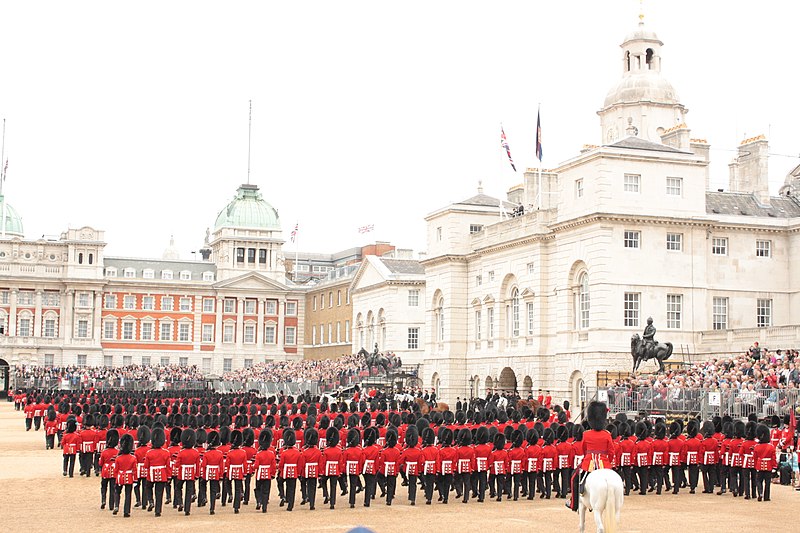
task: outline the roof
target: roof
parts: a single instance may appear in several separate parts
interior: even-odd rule
[[[248,228],[277,230],[281,229],[279,217],[277,211],[263,199],[257,186],[249,184],[243,184],[239,188],[235,197],[218,215],[215,224],[215,230],[223,227],[240,228]]]
[[[724,192],[708,192],[706,194],[706,213],[711,214],[716,214],[746,216],[784,218],[800,217],[800,204],[795,198],[786,196],[771,197],[769,207],[759,203],[753,194]]]
[[[211,262],[171,260],[148,259],[136,258],[112,257],[104,257],[104,266],[117,268],[119,272],[119,277],[122,277],[122,270],[126,268],[131,268],[135,269],[135,274],[134,278],[143,279],[142,270],[151,268],[154,272],[154,279],[161,279],[161,271],[168,270],[176,274],[183,271],[187,271],[191,272],[191,280],[196,281],[201,281],[203,272],[212,272],[216,273],[216,265]],[[174,280],[178,279],[177,274]]]
[[[501,200],[482,193],[478,194],[465,200],[459,202],[455,205],[466,205],[488,207],[500,207],[501,204]],[[515,204],[503,201],[502,204],[507,207],[515,207]]]
[[[419,261],[413,260],[391,259],[386,259],[380,258],[381,262],[387,267],[392,274],[401,274],[424,275],[425,271],[424,268]]]
[[[669,146],[635,137],[630,136],[610,145],[606,145],[609,147],[630,149],[652,151],[656,151],[674,153],[690,154],[690,152],[686,152]]]

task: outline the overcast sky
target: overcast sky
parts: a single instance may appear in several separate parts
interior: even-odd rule
[[[9,162],[5,198],[22,214],[27,238],[56,235],[70,227],[90,226],[106,231],[106,255],[159,258],[172,233],[185,260],[201,246],[206,229],[247,178],[248,100],[253,100],[251,180],[279,211],[286,241],[295,222],[300,222],[300,251],[332,252],[380,239],[418,252],[425,249],[424,215],[474,194],[481,179],[488,194],[499,196],[523,178],[510,170],[498,140],[502,121],[518,170],[533,165],[537,105],[541,103],[545,169],[576,155],[583,144],[601,142],[598,111],[607,92],[621,78],[620,42],[638,24],[638,0],[475,1],[321,2],[16,2],[0,1],[0,116],[7,119],[6,152]],[[645,24],[664,41],[662,71],[690,112],[686,118],[693,135],[712,143],[712,186],[727,188],[727,165],[742,138],[762,133],[770,137],[770,186],[774,195],[789,170],[800,163],[800,107],[797,100],[797,1],[645,1]],[[359,236],[357,227],[374,223],[375,232]]]

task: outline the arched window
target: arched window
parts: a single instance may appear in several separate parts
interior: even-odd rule
[[[578,293],[577,318],[576,322],[579,329],[588,329],[589,325],[590,300],[588,278],[588,274],[584,272],[579,276]]]
[[[653,60],[654,58],[654,53],[653,49],[649,48],[646,51],[646,57],[645,59],[648,71],[649,70],[653,70],[654,68]]]
[[[518,337],[520,328],[520,299],[518,287],[513,287],[511,295],[511,337]]]
[[[437,307],[435,311],[436,315],[436,333],[438,342],[444,342],[445,334],[445,323],[443,314],[444,300],[443,298],[440,298],[437,303]]]

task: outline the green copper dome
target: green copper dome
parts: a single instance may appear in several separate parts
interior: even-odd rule
[[[5,223],[4,228],[2,228],[2,219],[0,219],[0,234],[2,229],[5,231],[5,236],[15,236],[24,237],[23,223],[21,218],[14,208],[5,202],[4,196],[0,196],[0,217],[5,216]]]
[[[218,215],[214,226],[215,230],[225,227],[264,229],[271,230],[281,230],[278,212],[270,204],[263,199],[256,185],[243,184],[238,189],[235,197]]]

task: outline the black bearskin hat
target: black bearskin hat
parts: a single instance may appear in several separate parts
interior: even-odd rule
[[[665,425],[660,423],[655,425],[654,434],[655,438],[660,440],[665,438],[667,429]]]
[[[419,439],[419,435],[416,426],[409,426],[406,432],[405,436],[405,440],[407,447],[412,448],[416,447],[418,443]]]
[[[367,428],[364,433],[364,446],[370,446],[374,445],[377,440],[378,436],[378,430],[373,427],[371,428]],[[350,434],[348,431],[348,446],[350,442]],[[358,430],[353,429],[354,432]]]
[[[347,447],[354,447],[359,445],[361,440],[360,435],[358,429],[354,428],[350,428],[347,432],[346,436],[347,442]],[[365,442],[367,439],[367,433],[372,433],[372,429],[367,429],[364,434]],[[335,432],[338,438],[339,432],[334,428],[329,428],[329,432]]]
[[[246,428],[242,430],[243,444],[241,445],[248,447],[252,447],[254,443],[255,439],[255,434],[252,428]]]
[[[163,428],[156,427],[152,430],[151,437],[151,443],[153,449],[157,449],[163,447],[165,443],[166,439],[165,433]],[[107,447],[109,435],[112,430],[109,430],[107,437]]]
[[[579,424],[575,424],[573,427],[572,432],[572,437],[574,441],[574,442],[578,442],[582,441],[584,432],[584,430],[583,426]]]
[[[230,428],[226,425],[221,425],[219,430],[220,444],[225,445],[230,444],[231,436],[231,432]]]
[[[49,422],[50,420],[51,422],[56,420],[57,415],[55,410],[51,408],[51,409],[48,410],[47,418]]]
[[[700,431],[704,438],[711,438],[715,432],[715,428],[712,421],[707,420],[703,424]]]
[[[638,439],[643,440],[647,438],[648,434],[648,429],[646,423],[640,421],[640,422],[636,423],[635,428],[635,434]]]
[[[594,430],[602,430],[606,428],[607,408],[606,403],[594,401],[588,405],[586,415],[590,428]]]
[[[778,415],[774,414],[771,417],[770,421],[773,428],[778,428],[780,425],[780,418]]]
[[[757,440],[761,443],[766,443],[770,442],[770,433],[769,428],[765,425],[761,424],[756,427],[756,436]]]
[[[242,446],[243,440],[243,436],[241,430],[236,429],[231,432],[231,438],[230,442],[231,444],[231,448],[238,448]]]
[[[722,431],[722,419],[719,415],[712,417],[712,421],[715,433],[717,432],[721,433]]]
[[[67,419],[66,426],[66,433],[72,433],[76,432],[77,428],[77,423],[75,419],[71,417]]]
[[[568,439],[570,435],[565,426],[562,425],[557,427],[556,432],[556,437],[559,442],[566,442]]]
[[[755,440],[756,436],[756,429],[758,424],[752,421],[748,421],[746,425],[745,430],[745,438],[748,440]]]
[[[202,428],[195,430],[196,438],[196,446],[202,449],[207,442],[207,431]]]
[[[693,438],[698,434],[698,430],[697,421],[694,419],[690,419],[687,424],[687,435],[689,438]]]
[[[471,446],[472,442],[472,432],[468,430],[461,430],[459,437],[459,441],[461,446]]]
[[[196,438],[195,431],[191,429],[184,429],[181,435],[181,445],[185,448],[193,448],[196,443]]]
[[[453,441],[453,432],[448,427],[444,427],[440,435],[440,440],[443,446],[451,446]]]
[[[736,421],[733,426],[734,436],[736,439],[744,438],[745,430],[745,423],[741,421]]]
[[[539,440],[539,436],[538,432],[534,429],[530,429],[527,433],[526,436],[526,440],[530,446],[537,445],[537,444]]]
[[[733,423],[731,422],[723,422],[722,427],[722,431],[723,435],[727,438],[733,438]]]
[[[435,440],[435,434],[432,428],[428,427],[423,430],[421,434],[422,441],[424,446],[430,446],[434,444]]]
[[[118,445],[119,441],[119,432],[115,429],[111,429],[107,431],[106,438],[106,448],[114,448]]]
[[[334,447],[338,445],[340,438],[339,432],[334,428],[327,428],[325,435],[326,437],[326,447]],[[349,431],[348,434],[349,437]]]
[[[129,454],[133,453],[133,437],[129,434],[126,433],[121,437],[120,442],[119,454],[122,455]]]
[[[505,436],[501,433],[497,433],[497,434],[494,439],[494,449],[497,450],[503,450],[505,447],[506,441]]]
[[[313,447],[317,445],[319,439],[319,435],[316,429],[312,428],[307,428],[304,433],[304,445],[307,447]]]
[[[173,427],[170,432],[170,446],[176,446],[180,444],[180,440],[182,435],[182,431],[180,427]]]
[[[669,429],[669,433],[671,438],[674,438],[678,437],[681,433],[681,429],[680,425],[676,422],[674,421],[670,423]]]
[[[385,438],[386,444],[386,448],[392,448],[397,445],[398,438],[397,434],[393,431],[388,431]]]
[[[513,447],[517,448],[521,447],[524,439],[523,434],[520,430],[514,430],[511,438]],[[562,427],[565,433],[567,429],[562,426],[559,428],[562,429]]]
[[[285,428],[283,432],[284,447],[287,448],[295,446],[296,442],[296,436],[293,430],[289,428]]]
[[[272,431],[268,429],[264,429],[266,430],[261,431],[258,440],[260,450],[266,450],[270,447],[272,440]]]
[[[616,439],[618,436],[618,430],[617,426],[613,424],[609,424],[606,429],[608,430],[611,435],[612,439]]]
[[[145,425],[140,425],[137,430],[137,439],[139,447],[146,446],[150,442],[151,434],[150,429]]]
[[[488,443],[489,437],[489,432],[486,426],[480,426],[477,430],[475,437],[476,443],[480,445]]]
[[[217,448],[220,444],[220,437],[218,431],[211,431],[208,435],[207,449]]]

